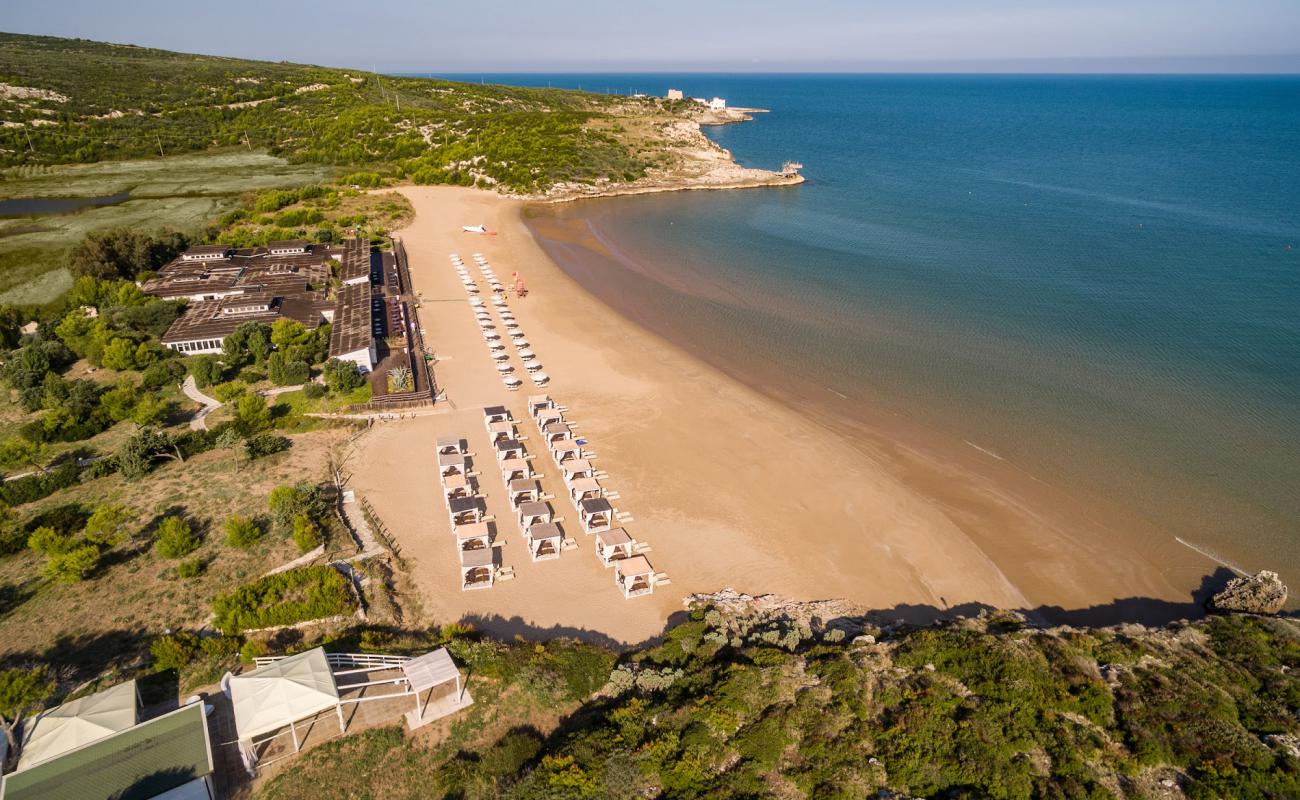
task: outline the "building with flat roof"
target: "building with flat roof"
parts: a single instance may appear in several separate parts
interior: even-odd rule
[[[682,100],[684,96],[682,90],[669,88],[667,91],[666,99],[671,100]]]

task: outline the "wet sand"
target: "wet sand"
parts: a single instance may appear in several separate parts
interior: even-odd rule
[[[745,385],[619,315],[559,269],[544,253],[521,220],[522,203],[485,192],[451,187],[404,187],[418,214],[401,236],[407,248],[427,343],[439,356],[434,371],[448,398],[434,415],[380,424],[358,444],[348,463],[357,492],[368,497],[407,555],[424,613],[438,622],[467,619],[499,633],[577,634],[618,643],[635,643],[658,634],[685,594],[731,587],[750,593],[777,593],[801,599],[844,598],[870,608],[942,609],[969,603],[1021,608],[1050,605],[1073,609],[1137,596],[1185,602],[1188,595],[1121,542],[1081,520],[1049,519],[965,470],[963,464],[852,431]],[[458,251],[473,272],[472,252],[484,253],[502,280],[519,270],[531,292],[510,304],[552,381],[546,391],[568,409],[619,497],[614,506],[635,518],[626,527],[635,538],[652,544],[647,557],[672,580],[649,597],[624,600],[594,554],[593,539],[577,530],[576,514],[524,408],[532,387],[505,391],[448,255]],[[488,590],[460,592],[456,557],[434,467],[434,439],[446,435],[463,435],[478,456],[480,488],[498,522],[503,564],[514,567],[517,577]],[[553,561],[530,563],[489,448],[481,408],[495,403],[510,407],[523,433],[562,526],[580,547]],[[461,226],[482,223],[497,236],[462,233]]]

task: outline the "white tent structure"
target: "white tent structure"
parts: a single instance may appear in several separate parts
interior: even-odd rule
[[[411,718],[412,728],[417,727],[416,723],[425,717],[434,688],[455,681],[455,693],[451,700],[451,708],[458,708],[468,704],[462,689],[460,673],[446,648],[438,649],[413,658],[401,665],[401,669],[409,685],[409,689],[415,694],[416,706],[414,714]],[[421,696],[428,690],[428,695]]]
[[[88,696],[67,702],[38,716],[25,725],[19,768],[25,769],[106,737],[135,726],[138,720],[137,712],[139,695],[136,682],[132,680]]]
[[[332,708],[337,709],[340,731],[347,731],[333,671],[322,647],[305,652],[274,661],[244,674],[232,676],[229,680],[229,690],[240,747],[250,755],[256,738],[288,727],[297,752],[301,747],[295,723]]]

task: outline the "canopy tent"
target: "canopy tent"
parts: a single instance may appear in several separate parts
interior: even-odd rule
[[[402,665],[401,669],[416,697],[417,717],[423,717],[427,703],[427,698],[422,702],[420,696],[422,692],[454,681],[456,686],[455,703],[460,704],[462,694],[460,674],[445,647],[435,650],[413,658]]]
[[[136,683],[132,680],[91,695],[67,702],[36,717],[34,721],[25,726],[19,769],[25,769],[136,725],[138,693]]]
[[[338,689],[323,648],[318,648],[281,659],[243,674],[230,677],[229,688],[238,736],[241,742],[250,744],[255,737],[289,726],[297,750],[299,745],[294,723],[331,708],[339,709],[340,730],[344,729]]]

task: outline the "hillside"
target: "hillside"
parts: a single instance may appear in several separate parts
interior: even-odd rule
[[[632,182],[646,176],[649,169],[670,170],[682,160],[680,122],[686,121],[687,150],[709,147],[683,105],[652,98],[613,97],[573,91],[478,85],[428,79],[386,77],[357,71],[186,54],[125,45],[0,33],[0,166],[39,166],[175,154],[236,147],[265,151],[289,160],[370,169],[417,183],[479,183],[519,193],[544,192],[559,183]]]
[[[608,668],[596,649],[565,643],[503,645],[461,638],[449,646],[478,682],[479,701],[447,739],[431,744],[392,728],[374,730],[314,749],[257,794],[278,800],[327,797],[594,798],[795,798],[932,797],[981,798],[1292,798],[1300,795],[1300,635],[1289,621],[1255,617],[1219,617],[1162,628],[1036,629],[1009,613],[926,628],[866,629],[858,618],[818,618],[818,612],[721,610],[706,600],[660,644],[623,655],[601,691],[583,700],[581,687],[598,682]]]

